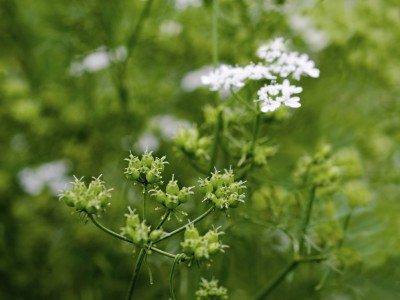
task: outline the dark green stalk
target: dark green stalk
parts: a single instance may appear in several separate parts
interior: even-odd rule
[[[327,259],[327,256],[323,255],[318,255],[316,256],[302,257],[295,259],[271,282],[265,289],[260,292],[256,298],[256,300],[262,300],[267,298],[285,279],[288,275],[298,267],[301,263],[305,263],[320,262]]]
[[[160,223],[156,226],[155,230],[159,229],[164,223],[168,218],[171,212],[171,211],[169,208],[164,214],[161,219]]]
[[[162,250],[152,246],[151,246],[148,248],[155,252],[170,258],[174,258],[174,259],[178,256],[173,254],[172,254],[168,252]]]
[[[215,67],[217,66],[219,61],[218,54],[218,24],[219,4],[219,0],[213,0],[213,4],[212,11],[213,9],[212,20],[212,53],[213,63]]]
[[[103,231],[119,239],[132,244],[134,243],[129,239],[109,229],[97,221],[93,215],[91,214],[88,215],[91,220],[95,226],[96,226]]]
[[[265,289],[261,291],[255,299],[256,300],[262,300],[267,298],[281,283],[288,275],[289,274],[298,266],[299,262],[297,261],[293,261],[284,269],[282,273],[281,273],[272,281],[270,285],[268,285]]]
[[[143,247],[140,251],[135,264],[134,270],[132,276],[131,283],[129,289],[128,294],[126,299],[128,300],[132,299],[134,289],[139,276],[141,266],[146,255],[146,251]]]
[[[316,186],[312,186],[309,196],[306,210],[306,214],[300,233],[300,254],[304,248],[304,241],[308,226],[310,222],[311,218],[314,201],[316,192]]]
[[[171,269],[169,282],[170,290],[171,299],[174,300],[175,300],[175,297],[173,287],[173,279],[175,268],[180,259],[180,258],[178,255],[175,259]]]
[[[215,127],[214,136],[214,142],[211,155],[210,163],[208,171],[210,174],[215,166],[217,160],[218,150],[219,138],[220,140],[221,133],[223,126],[223,112],[221,108],[220,108],[217,119],[217,123]]]

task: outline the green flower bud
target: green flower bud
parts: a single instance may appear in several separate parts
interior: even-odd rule
[[[163,234],[164,233],[162,229],[157,229],[159,230],[153,230],[150,234],[149,239],[150,237],[150,241],[154,242],[158,240]]]
[[[151,184],[158,182],[160,178],[157,171],[153,169],[151,169],[147,172],[146,177],[146,181]]]
[[[198,230],[192,225],[193,226],[188,226],[185,231],[184,235],[184,239],[196,239],[200,237]]]
[[[172,180],[170,181],[169,182],[166,187],[166,191],[168,194],[177,196],[178,195],[180,190],[178,185],[177,182],[178,181]]]
[[[165,203],[167,199],[167,195],[163,192],[161,190],[157,190],[153,195],[155,198],[155,200],[161,204],[165,205]]]
[[[146,153],[142,155],[142,157],[141,161],[143,165],[149,168],[151,168],[152,164],[154,161],[154,156],[153,158],[151,151],[150,153]]]
[[[209,254],[208,249],[204,246],[198,246],[194,251],[194,257],[198,260],[207,259],[209,258]]]
[[[217,253],[221,250],[221,244],[219,242],[215,242],[208,245],[208,250],[209,254],[213,255]]]
[[[179,204],[179,200],[177,196],[167,194],[166,197],[165,206],[170,209],[175,209]]]

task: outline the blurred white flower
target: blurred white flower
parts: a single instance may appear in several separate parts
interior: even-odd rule
[[[191,92],[203,85],[202,80],[202,76],[209,74],[213,69],[213,67],[211,66],[205,66],[201,68],[187,73],[186,73],[184,77],[182,78],[181,83],[181,87],[183,91],[187,92]]]
[[[141,153],[147,151],[154,151],[158,150],[160,143],[159,139],[152,133],[148,131],[146,131],[139,137],[134,146],[134,147],[136,151]]]
[[[71,63],[69,70],[70,75],[76,77],[81,75],[86,72],[89,73],[94,73],[109,67],[111,63],[125,60],[127,56],[127,51],[126,47],[122,46],[118,47],[113,50],[107,50],[107,47],[102,46],[80,60],[75,61]]]
[[[160,25],[159,29],[162,36],[171,37],[173,37],[179,35],[182,31],[183,28],[181,24],[173,20],[164,20]]]
[[[202,0],[175,0],[175,8],[178,10],[184,10],[188,8],[189,7],[198,7],[202,6]]]
[[[57,195],[70,181],[71,183],[71,178],[66,175],[69,169],[67,161],[63,160],[59,160],[43,164],[36,168],[25,168],[18,173],[18,178],[20,183],[22,187],[25,192],[32,195],[36,195],[40,194],[45,187],[48,187],[53,195]]]
[[[290,15],[289,20],[289,24],[293,31],[297,32],[302,38],[309,47],[314,51],[320,51],[324,49],[328,45],[330,41],[328,36],[325,31],[320,30],[315,27],[313,21],[307,17],[296,14],[294,15]]]
[[[187,121],[178,119],[171,115],[160,115],[152,118],[150,122],[150,126],[154,129],[160,132],[161,136],[166,140],[172,140],[177,133],[180,129],[185,129],[190,128],[193,126]]]
[[[285,79],[282,84],[277,84],[277,83],[266,85],[260,89],[257,93],[258,99],[261,103],[261,112],[267,112],[274,111],[282,105],[285,105],[293,108],[297,108],[301,106],[300,102],[300,98],[296,96],[293,97],[293,94],[297,94],[302,92],[302,88],[297,86],[291,85],[290,84],[289,80]]]

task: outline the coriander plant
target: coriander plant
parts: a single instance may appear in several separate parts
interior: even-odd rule
[[[126,167],[124,173],[129,181],[141,189],[141,207],[127,207],[124,224],[119,233],[103,225],[100,220],[112,202],[112,189],[107,188],[101,177],[96,177],[87,185],[83,179],[76,178],[71,187],[61,193],[60,199],[100,229],[111,236],[131,245],[136,252],[136,257],[126,299],[134,297],[135,288],[143,265],[149,256],[163,256],[170,259],[169,292],[171,299],[175,299],[174,286],[174,276],[179,266],[185,264],[191,268],[202,266],[213,269],[213,258],[218,255],[229,255],[229,246],[223,241],[235,233],[235,226],[240,222],[258,224],[276,230],[288,240],[290,251],[286,252],[288,264],[269,281],[260,286],[258,291],[252,291],[254,299],[267,299],[276,288],[291,274],[303,265],[316,265],[324,270],[316,289],[322,289],[330,274],[358,262],[357,253],[346,246],[346,233],[352,217],[359,208],[368,204],[371,194],[363,179],[359,159],[352,149],[344,149],[334,152],[328,144],[322,143],[313,154],[302,157],[293,172],[286,177],[292,178],[289,186],[274,182],[265,183],[264,177],[275,170],[270,168],[270,159],[280,151],[277,142],[268,137],[268,126],[275,126],[302,105],[299,95],[303,90],[300,83],[302,77],[318,78],[320,72],[308,55],[290,51],[289,43],[279,36],[256,49],[256,62],[249,58],[247,65],[219,64],[217,27],[218,15],[218,1],[213,1],[213,25],[212,32],[214,68],[209,74],[202,77],[202,83],[213,93],[213,102],[203,107],[204,121],[192,128],[182,129],[177,132],[173,143],[178,155],[190,164],[200,177],[196,186],[184,186],[175,178],[181,178],[178,173],[169,178],[165,177],[165,167],[175,170],[165,156],[159,157],[148,151],[138,156],[131,153],[126,159]],[[228,299],[228,291],[214,278],[201,278],[198,290],[192,294],[199,299]],[[225,216],[223,220],[211,226],[205,231],[199,229],[198,224],[203,220],[219,214]],[[158,218],[150,218],[148,213],[149,202],[156,203]],[[169,239],[175,243],[176,252],[171,252],[164,248],[163,241]],[[182,223],[176,228],[165,230],[174,217]],[[188,211],[187,203],[191,202],[198,214]],[[243,208],[249,205],[257,211]],[[180,240],[170,239],[179,236]]]

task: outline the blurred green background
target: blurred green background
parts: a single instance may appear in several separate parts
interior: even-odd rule
[[[199,84],[199,75],[211,64],[211,1],[154,1],[137,40],[131,40],[146,1],[115,0],[111,1],[90,0],[86,1],[0,0],[0,299],[120,299],[125,296],[133,263],[132,249],[98,231],[91,223],[85,224],[59,201],[56,194],[75,175],[89,177],[102,174],[108,186],[114,188],[112,205],[103,222],[116,229],[123,225],[126,205],[137,206],[137,190],[123,177],[124,159],[131,150],[138,154],[147,147],[155,150],[157,155],[167,155],[170,165],[168,172],[174,172],[184,182],[192,182],[200,176],[185,163],[171,145],[171,137],[178,127],[202,121],[202,106],[212,102],[214,95]],[[322,72],[318,80],[303,79],[302,107],[268,133],[281,147],[271,163],[270,176],[278,181],[286,181],[297,159],[321,141],[329,141],[335,148],[350,147],[356,150],[362,159],[365,174],[374,194],[373,203],[355,221],[348,237],[363,258],[362,263],[348,269],[342,274],[334,274],[320,291],[314,290],[322,275],[318,267],[302,268],[274,293],[272,299],[400,299],[400,8],[397,0],[317,0],[301,1],[269,0],[220,0],[219,53],[221,62],[232,64],[246,63],[254,58],[259,44],[280,35],[291,41],[295,49],[309,54]],[[215,275],[228,290],[233,299],[248,299],[285,265],[279,239],[273,240],[270,229],[244,224],[227,238],[231,247],[226,254],[216,258],[212,268],[181,268],[176,292],[179,299],[193,299],[200,275]],[[149,285],[147,268],[143,268],[136,299],[168,299],[168,274],[171,261],[149,258],[149,264],[154,274],[155,285]],[[249,202],[243,209],[254,209]]]

